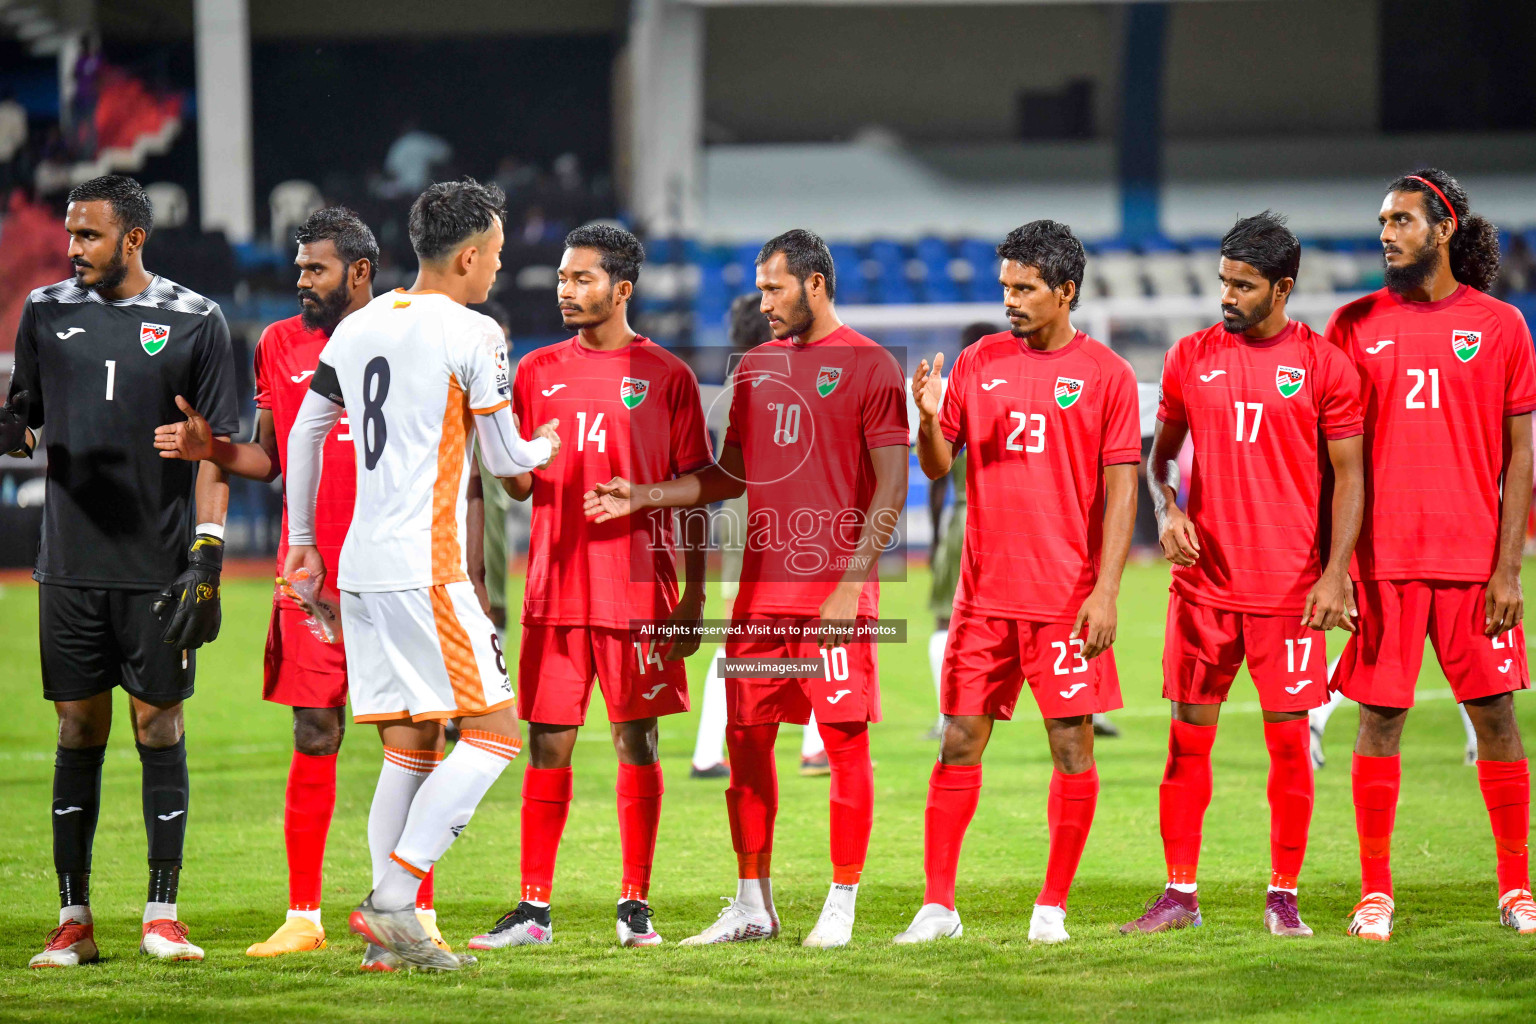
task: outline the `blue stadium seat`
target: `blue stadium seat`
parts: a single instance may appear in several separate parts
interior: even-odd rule
[[[837,301],[847,304],[865,304],[871,301],[871,295],[868,283],[863,276],[861,267],[862,258],[854,245],[847,243],[829,243],[828,247],[833,259],[836,277]]]

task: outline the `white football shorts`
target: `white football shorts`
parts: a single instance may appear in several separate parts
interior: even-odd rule
[[[341,593],[341,613],[354,722],[442,719],[481,714],[513,704],[514,698],[499,640],[493,626],[481,608],[470,581],[403,591]]]

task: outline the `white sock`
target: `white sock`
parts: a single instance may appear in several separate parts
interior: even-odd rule
[[[942,698],[941,679],[941,672],[943,660],[947,644],[948,629],[938,629],[931,634],[928,645],[928,655],[932,679],[936,690]]]
[[[174,921],[178,920],[176,903],[162,903],[150,902],[145,905],[143,920],[145,924],[158,920],[169,920]]]
[[[726,730],[726,708],[725,681],[719,670],[719,659],[723,654],[723,649],[718,649],[709,659],[700,716],[692,761],[693,767],[703,770],[723,762]]]
[[[1167,888],[1181,893],[1192,894],[1198,890],[1196,884],[1167,883]]]
[[[59,912],[59,921],[61,925],[74,921],[84,924],[92,924],[93,920],[89,906],[74,905],[61,908]]]
[[[753,879],[738,879],[737,902],[749,909],[771,914],[773,908],[771,879],[765,877]]]
[[[824,904],[823,913],[830,909],[837,909],[850,918],[854,918],[858,883],[849,885],[833,883],[830,888],[827,898]]]
[[[419,789],[383,880],[375,887],[375,906],[382,910],[397,910],[413,905],[421,876],[401,867],[401,860],[423,874],[444,854],[471,819],[479,803],[510,762],[510,747],[489,740],[486,747],[468,737],[462,739]],[[487,746],[504,747],[505,753]]]
[[[803,731],[801,754],[802,758],[814,757],[823,753],[824,747],[813,712]]]
[[[289,909],[287,912],[287,918],[302,918],[309,921],[318,927],[322,927],[321,911],[318,908],[313,910],[307,910]]]
[[[1477,746],[1477,735],[1470,717],[1463,704],[1458,704],[1458,708],[1464,729],[1466,741],[1468,747],[1475,750]]]
[[[397,752],[391,747],[386,752],[368,818],[368,836],[372,865],[372,885],[377,887],[389,862],[389,856],[399,841],[414,797],[433,770],[426,765],[434,765],[439,761],[434,753],[412,758],[408,754],[418,752]]]

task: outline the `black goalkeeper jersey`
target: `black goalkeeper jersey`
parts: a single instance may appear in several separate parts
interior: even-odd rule
[[[111,302],[69,280],[32,291],[24,307],[17,337],[11,392],[31,392],[30,424],[48,454],[47,483],[41,545],[34,576],[39,582],[92,588],[159,589],[183,570],[193,528],[196,463],[161,458],[153,445],[155,427],[185,419],[174,400],[180,394],[205,416],[214,435],[234,435],[239,427],[232,351],[228,327],[216,303],[157,275],[145,291],[131,298]]]

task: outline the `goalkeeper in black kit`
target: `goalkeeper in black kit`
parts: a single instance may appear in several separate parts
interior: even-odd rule
[[[160,458],[153,445],[155,427],[178,416],[183,404],[203,411],[215,435],[227,437],[239,428],[229,331],[217,304],[143,268],[143,250],[152,228],[152,207],[138,181],[114,175],[89,180],[70,191],[66,223],[74,278],[32,291],[21,316],[11,388],[0,414],[0,452],[27,458],[42,446],[48,462],[42,538],[34,576],[39,585],[40,647],[44,697],[54,702],[59,723],[51,814],[60,899],[59,922],[31,967],[70,967],[98,959],[89,899],[89,874],[115,686],[130,694],[133,733],[142,767],[142,796],[150,876],[139,949],[160,960],[202,960],[177,912],[177,891],[189,808],[182,703],[193,691],[197,648],[217,637],[227,480],[215,465]]]

